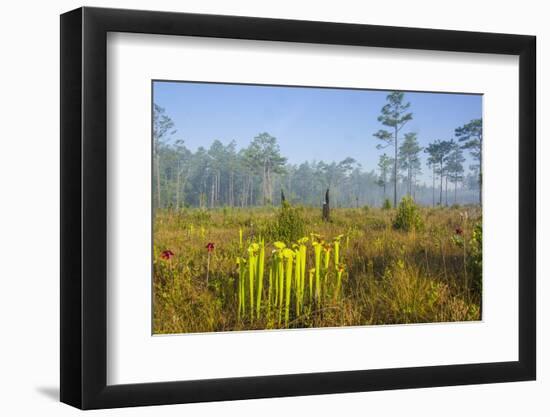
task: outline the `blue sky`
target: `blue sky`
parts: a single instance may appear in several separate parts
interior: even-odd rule
[[[215,138],[226,144],[234,139],[238,148],[246,147],[257,133],[266,132],[277,138],[282,154],[292,163],[317,160],[326,162],[339,161],[350,156],[362,164],[364,170],[376,169],[379,156],[382,152],[392,153],[392,148],[377,151],[376,146],[380,141],[372,135],[383,126],[376,120],[389,91],[267,86],[156,81],[153,86],[154,102],[164,108],[175,124],[177,131],[173,138],[184,140],[186,146],[194,152],[199,146],[209,147]],[[408,123],[403,132],[416,132],[420,145],[424,146],[436,139],[449,139],[453,137],[455,128],[482,116],[482,96],[478,95],[406,92],[405,99],[410,102],[413,120]],[[429,175],[428,170],[423,163],[422,180],[428,181]],[[470,165],[470,156],[466,153],[465,169]],[[422,157],[424,163],[426,158],[423,152]]]

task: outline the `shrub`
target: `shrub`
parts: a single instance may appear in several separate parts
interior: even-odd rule
[[[386,198],[383,203],[382,208],[384,210],[388,210],[392,208],[392,205],[389,199],[387,198]]]
[[[368,214],[367,215],[370,213],[370,209],[369,205],[365,205],[364,204],[363,209],[364,214]]]
[[[396,216],[393,222],[393,227],[400,230],[407,231],[419,230],[423,227],[423,223],[418,206],[417,206],[412,198],[406,195],[401,201],[398,207],[397,211]]]
[[[277,240],[285,242],[289,244],[296,241],[304,236],[305,232],[305,224],[301,208],[297,207],[292,207],[288,202],[284,202],[277,216]]]

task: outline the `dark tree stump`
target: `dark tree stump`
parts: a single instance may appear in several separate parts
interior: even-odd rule
[[[330,221],[330,212],[329,193],[329,189],[327,188],[325,196],[325,200],[322,207],[322,216],[324,221]]]

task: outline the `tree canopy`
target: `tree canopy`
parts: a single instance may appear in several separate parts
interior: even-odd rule
[[[367,170],[351,155],[339,161],[304,161],[293,165],[282,153],[277,138],[264,131],[254,136],[247,145],[238,148],[235,140],[225,143],[214,138],[208,147],[200,146],[194,151],[190,150],[176,130],[174,122],[161,106],[153,104],[153,191],[155,206],[179,208],[189,206],[206,208],[226,206],[237,207],[278,204],[284,196],[286,202],[315,206],[321,206],[326,190],[330,189],[332,207],[356,207],[360,205],[380,205],[385,201],[388,185],[393,192],[394,208],[400,195],[409,195],[419,203],[436,205],[436,178],[439,183],[439,204],[443,204],[444,183],[446,198],[448,181],[454,185],[455,201],[473,202],[471,190],[477,189],[472,178],[478,177],[478,190],[481,184],[482,120],[476,118],[454,130],[456,140],[432,140],[424,149],[418,141],[419,133],[404,130],[407,123],[414,117],[403,92],[390,92],[377,120],[385,127],[372,134],[383,143],[377,144],[377,149],[392,147],[393,155],[385,153],[378,156],[377,172]],[[422,153],[426,154],[425,162],[430,170],[432,182],[430,186],[418,180],[422,173]],[[476,163],[470,167],[471,172],[465,175],[463,150],[469,150]]]

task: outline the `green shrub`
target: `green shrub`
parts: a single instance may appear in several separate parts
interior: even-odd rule
[[[296,241],[304,236],[305,232],[305,222],[303,216],[302,209],[298,207],[292,207],[288,202],[284,202],[277,215],[277,220],[276,239],[289,244]]]
[[[392,208],[392,205],[389,199],[387,198],[386,198],[383,203],[382,208],[384,210],[388,210]]]
[[[365,205],[364,204],[363,209],[364,214],[368,214],[367,215],[370,213],[370,209],[369,205]]]
[[[411,197],[405,196],[401,201],[398,207],[396,215],[393,222],[393,227],[398,230],[409,231],[418,230],[423,228],[423,221],[420,214],[419,208]]]
[[[277,210],[276,216],[273,218],[258,219],[252,227],[253,233],[258,237],[262,237],[267,241],[281,241],[289,245],[301,238],[305,235],[305,220],[303,214],[303,209],[300,207],[293,207],[288,202],[284,202],[281,208]]]
[[[278,229],[276,220],[272,219],[259,219],[255,222],[246,223],[246,227],[248,227],[250,231],[250,235],[253,237],[259,238],[261,237],[269,241],[276,240],[278,233]]]

